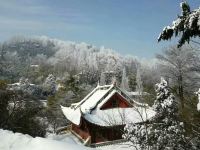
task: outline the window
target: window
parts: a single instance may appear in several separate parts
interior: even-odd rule
[[[112,103],[113,108],[114,107],[118,107],[119,105],[118,100],[113,100]]]

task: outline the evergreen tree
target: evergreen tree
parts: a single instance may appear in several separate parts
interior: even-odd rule
[[[106,84],[105,81],[106,83],[105,79],[105,75],[102,71],[100,78],[100,85],[105,85]]]
[[[190,142],[188,142],[185,136],[184,124],[183,123],[179,121],[178,112],[178,106],[174,96],[169,90],[169,88],[166,81],[162,78],[161,83],[157,84],[156,85],[157,98],[156,99],[153,106],[154,110],[156,114],[153,118],[143,123],[137,124],[127,124],[125,128],[125,132],[124,137],[132,142],[134,146],[140,145],[138,146],[143,149],[162,150],[185,150],[192,149]]]
[[[129,85],[128,78],[126,74],[126,70],[124,67],[123,71],[121,85],[121,89],[126,90],[124,91],[129,91],[130,89],[129,90]]]
[[[200,8],[190,11],[190,7],[186,1],[185,1],[180,4],[180,6],[182,11],[182,15],[180,16],[178,16],[177,20],[173,21],[172,26],[170,26],[164,27],[163,31],[161,33],[158,38],[158,41],[171,39],[173,35],[177,36],[181,35],[181,37],[179,41],[178,47],[180,47],[186,42],[190,43],[189,42],[192,37],[199,37],[200,35],[200,14]]]
[[[9,90],[5,81],[0,80],[0,128],[13,131],[31,135],[32,136],[40,136],[44,137],[46,133],[46,129],[45,131],[46,126],[41,122],[41,118],[40,114],[42,110],[42,104],[39,102],[34,102],[34,99],[30,96],[32,95],[26,95],[28,94],[21,91]]]
[[[48,95],[54,95],[56,91],[56,77],[51,74],[49,74],[45,81],[44,86],[45,91],[47,94]]]
[[[142,94],[143,91],[143,87],[142,83],[143,85],[141,78],[140,68],[138,66],[137,70],[136,79],[137,86],[136,84],[136,91],[140,93],[138,94]]]
[[[8,118],[9,114],[8,105],[8,101],[10,98],[10,93],[9,93],[7,89],[6,91],[7,86],[6,82],[2,80],[0,80],[0,128],[4,128],[6,125]]]
[[[129,81],[128,82],[130,90],[131,91],[135,91],[136,89],[137,84],[136,81],[136,75],[134,74],[130,74],[128,77]]]

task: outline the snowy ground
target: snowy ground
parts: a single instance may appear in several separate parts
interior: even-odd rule
[[[38,137],[34,138],[28,135],[26,135],[19,133],[14,133],[11,131],[4,130],[0,129],[0,150],[130,150],[128,149],[133,150],[135,149],[129,147],[128,144],[129,143],[111,145],[99,147],[97,148],[90,148],[83,146],[75,136],[69,133],[64,135],[50,135],[46,138],[42,138]]]
[[[80,145],[82,145],[82,144],[73,134],[69,133],[62,135],[48,135],[48,137],[46,138],[59,141],[72,143]],[[125,143],[123,143],[111,145],[103,146],[95,148],[92,149],[94,150],[134,150],[134,148],[129,146],[132,144],[127,142]]]
[[[104,146],[96,148],[96,149],[101,150],[135,150],[135,148],[134,147],[130,147],[131,143],[126,142],[126,143],[115,144],[113,145]]]
[[[70,132],[62,135],[59,135],[51,134],[47,136],[47,139],[55,140],[58,141],[63,142],[76,144],[81,145],[83,144],[76,138],[78,137],[76,137],[71,133]]]
[[[34,138],[30,136],[21,134],[19,133],[14,133],[10,131],[2,130],[0,128],[0,150],[91,150],[91,148],[88,148],[81,145],[76,144],[72,139],[68,138],[64,140],[58,141],[59,138],[56,140],[49,139],[43,138],[38,137]]]

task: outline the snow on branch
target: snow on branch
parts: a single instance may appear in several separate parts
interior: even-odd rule
[[[191,38],[199,37],[200,35],[200,8],[190,11],[190,8],[187,2],[182,2],[180,5],[182,11],[182,15],[178,17],[175,21],[173,21],[171,26],[164,27],[163,31],[160,34],[158,38],[158,42],[160,42],[162,40],[170,40],[174,34],[176,37],[180,35],[181,35],[181,37],[179,41],[178,47],[180,47],[187,42],[189,43]]]

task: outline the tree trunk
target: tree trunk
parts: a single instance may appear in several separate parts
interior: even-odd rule
[[[182,111],[184,108],[184,95],[183,82],[183,78],[181,74],[179,77],[179,91],[178,91],[181,104]]]

